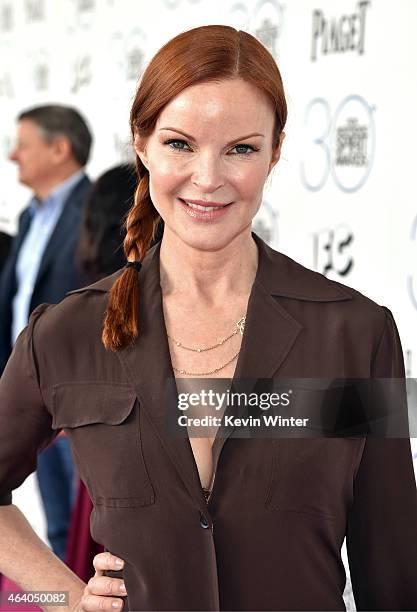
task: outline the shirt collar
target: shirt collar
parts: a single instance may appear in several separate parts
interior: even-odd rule
[[[306,268],[287,256],[271,248],[258,236],[252,231],[252,236],[257,244],[259,255],[258,268],[254,284],[263,291],[275,296],[305,301],[322,302],[329,302],[351,300],[353,296],[349,288],[327,278],[321,274]],[[142,278],[152,279],[159,278],[159,257],[160,241],[146,253],[140,273]],[[74,293],[90,290],[106,292],[110,290],[114,282],[123,272],[125,268],[121,268],[113,274],[102,279],[91,285],[69,292]]]
[[[74,187],[85,175],[84,170],[80,169],[64,181],[56,186],[54,188],[44,200],[40,200],[37,196],[33,196],[29,204],[29,210],[32,217],[40,208],[41,205],[43,209],[51,208],[59,202],[64,202]]]

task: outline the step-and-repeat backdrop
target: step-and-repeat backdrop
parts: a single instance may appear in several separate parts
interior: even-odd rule
[[[274,247],[311,268],[355,288],[392,310],[401,334],[408,377],[417,376],[417,222],[415,157],[417,90],[415,74],[417,3],[413,0],[394,3],[389,0],[293,0],[286,2],[267,0],[0,0],[0,174],[0,229],[15,232],[17,215],[25,205],[30,192],[16,184],[16,172],[6,157],[15,137],[15,116],[21,109],[39,103],[60,102],[76,105],[89,120],[96,140],[88,170],[93,178],[112,165],[132,157],[127,120],[137,80],[147,62],[163,43],[179,32],[202,24],[221,23],[249,31],[266,45],[278,62],[286,88],[289,116],[282,156],[265,190],[263,206],[255,221],[256,231]]]
[[[0,228],[14,233],[17,215],[27,201],[28,192],[16,184],[15,168],[6,158],[15,136],[16,112],[36,103],[59,102],[77,105],[89,120],[96,140],[88,170],[92,177],[120,161],[132,158],[128,124],[129,111],[137,80],[147,62],[163,43],[179,32],[203,24],[222,23],[246,30],[258,37],[274,55],[282,73],[288,99],[289,117],[282,157],[266,189],[263,207],[256,221],[256,230],[273,245],[309,267],[354,287],[392,309],[399,326],[409,376],[417,376],[417,209],[413,150],[416,135],[417,81],[414,77],[417,46],[414,35],[417,12],[416,0],[402,0],[394,5],[388,0],[294,0],[285,3],[277,0],[19,0],[0,0],[0,173]]]

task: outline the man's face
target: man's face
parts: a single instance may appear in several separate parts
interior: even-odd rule
[[[17,138],[16,145],[9,155],[9,159],[17,163],[19,172],[19,181],[25,185],[35,190],[49,181],[55,170],[55,166],[54,143],[48,143],[45,139],[41,130],[34,121],[24,119],[18,122]]]

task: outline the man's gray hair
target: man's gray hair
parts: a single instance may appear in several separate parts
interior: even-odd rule
[[[70,142],[73,156],[80,165],[84,167],[88,160],[90,152],[92,140],[92,136],[86,122],[79,112],[74,108],[62,105],[54,104],[33,107],[22,112],[18,116],[18,120],[30,120],[37,124],[43,134],[46,141],[51,142],[58,136],[65,136]]]

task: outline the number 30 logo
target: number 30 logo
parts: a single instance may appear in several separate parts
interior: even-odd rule
[[[365,99],[357,95],[350,95],[343,99],[333,115],[329,103],[323,98],[315,98],[307,105],[304,122],[303,158],[300,165],[301,180],[306,189],[313,191],[322,190],[330,175],[341,191],[350,193],[359,190],[365,183],[370,173],[373,164],[375,152],[375,131],[374,112],[375,108],[370,106]]]

